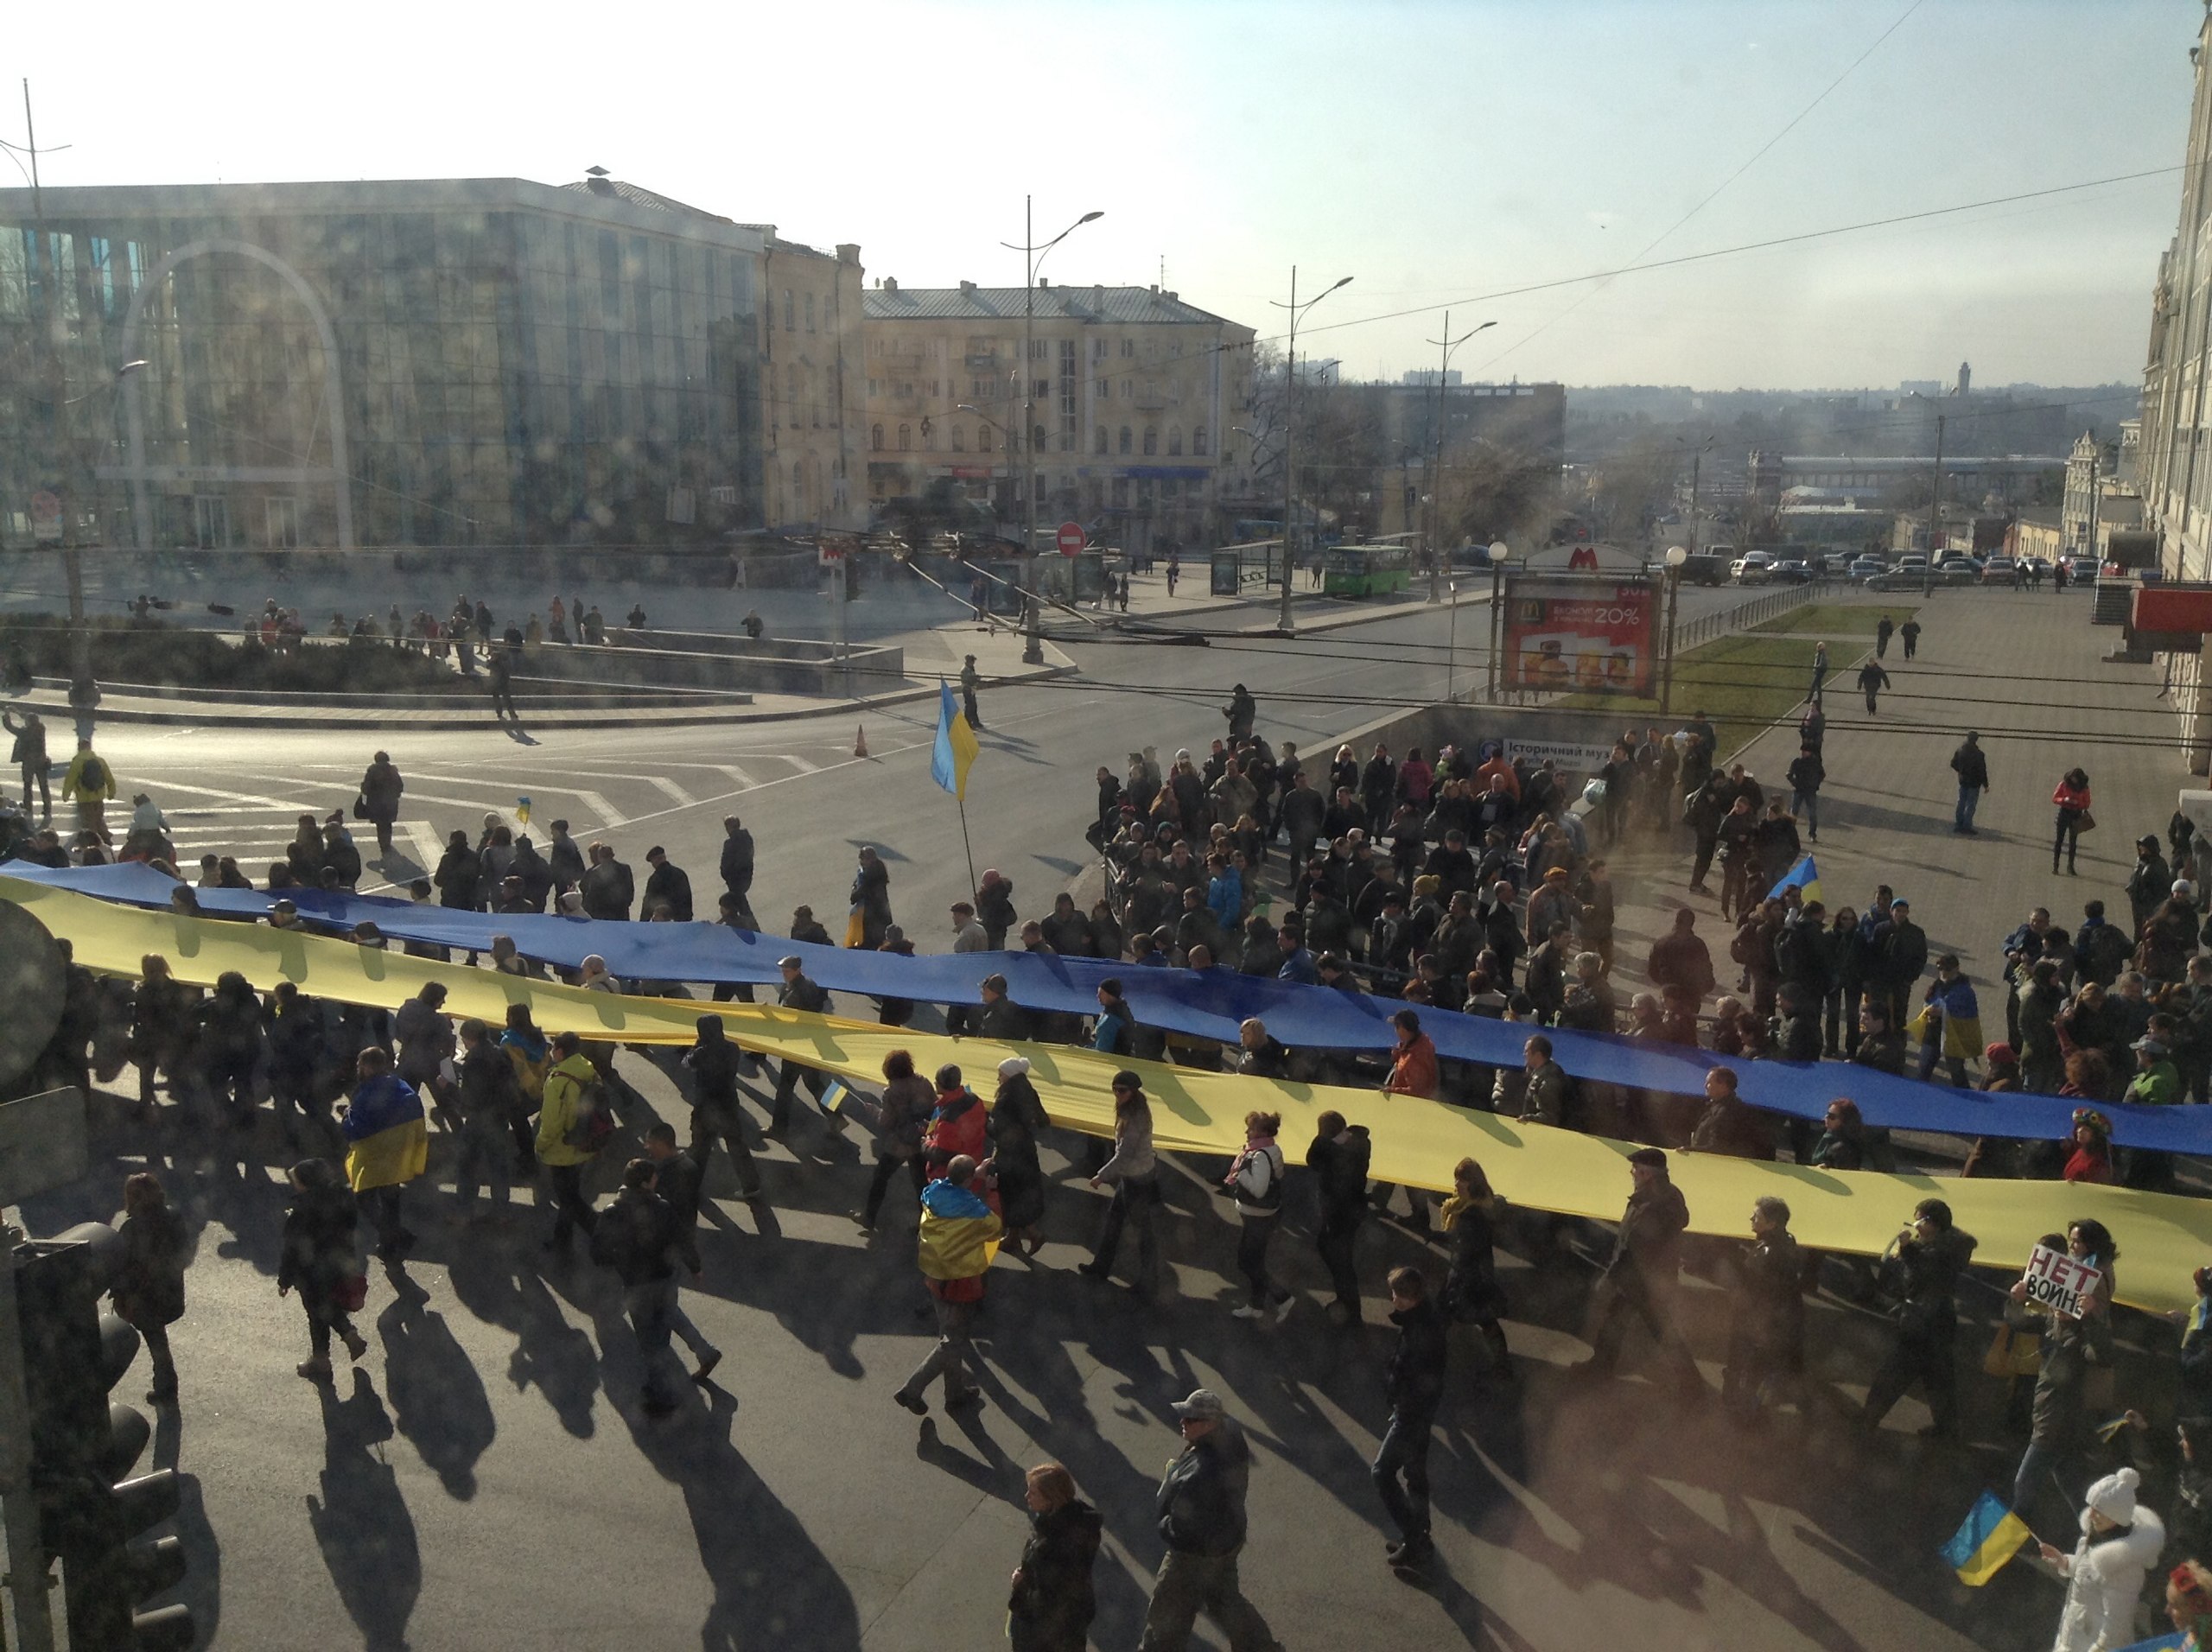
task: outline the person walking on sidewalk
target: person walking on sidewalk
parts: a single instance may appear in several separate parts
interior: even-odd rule
[[[1916,658],[1917,643],[1922,629],[1916,617],[1910,616],[1899,628],[1897,634],[1903,645],[1904,658],[1908,661]]]
[[[118,1256],[110,1287],[117,1315],[141,1333],[149,1351],[153,1373],[146,1401],[155,1405],[175,1406],[178,1396],[177,1376],[168,1342],[168,1326],[181,1318],[185,1308],[185,1274],[190,1255],[190,1238],[182,1221],[168,1204],[161,1181],[152,1172],[140,1172],[130,1175],[124,1184],[124,1218],[120,1225]]]
[[[1878,710],[1877,699],[1878,692],[1892,685],[1885,670],[1872,659],[1863,664],[1858,677],[1858,683],[1864,695],[1867,711],[1872,715]]]
[[[1359,1287],[1354,1256],[1357,1230],[1368,1210],[1367,1184],[1372,1149],[1367,1128],[1349,1125],[1342,1114],[1332,1109],[1321,1113],[1316,1120],[1317,1136],[1306,1153],[1306,1164],[1318,1178],[1321,1215],[1315,1237],[1316,1247],[1332,1278],[1335,1297],[1329,1312],[1333,1324],[1357,1325],[1361,1318]]]
[[[1825,682],[1830,669],[1827,645],[1824,639],[1816,643],[1815,652],[1812,664],[1812,677],[1806,701],[1815,707],[1820,703]]]
[[[1978,835],[1974,823],[1980,796],[1990,784],[1985,753],[1980,747],[1978,732],[1969,731],[1951,758],[1950,766],[1958,780],[1958,795],[1955,813],[1954,833],[1961,835]]]
[[[1671,1313],[1672,1298],[1679,1276],[1679,1242],[1689,1223],[1686,1200],[1669,1175],[1665,1153],[1656,1147],[1642,1147],[1628,1156],[1633,1187],[1618,1229],[1613,1253],[1600,1280],[1605,1299],[1592,1335],[1593,1356],[1571,1370],[1591,1376],[1611,1376],[1616,1369],[1630,1315],[1641,1319],[1667,1358],[1675,1366],[1677,1381],[1686,1395],[1702,1391],[1702,1379]]]
[[[1260,1612],[1242,1593],[1236,1566],[1248,1534],[1246,1506],[1252,1452],[1241,1428],[1228,1417],[1219,1395],[1200,1388],[1173,1406],[1185,1444],[1182,1452],[1170,1463],[1157,1495],[1159,1528],[1167,1548],[1159,1568],[1137,1652],[1185,1652],[1198,1612],[1204,1611],[1226,1634],[1231,1652],[1280,1652],[1280,1646]]]
[[[79,738],[76,753],[65,773],[61,789],[64,800],[77,804],[79,832],[91,834],[103,843],[109,842],[105,816],[106,802],[115,797],[117,789],[111,767],[93,751],[90,738]]]
[[[1878,621],[1876,630],[1876,658],[1880,658],[1885,657],[1887,646],[1896,628],[1894,623],[1885,613]]]
[[[1818,842],[1818,793],[1825,779],[1825,771],[1818,748],[1805,745],[1786,771],[1786,778],[1792,789],[1790,813],[1807,821],[1808,841]]]
[[[2055,789],[2051,800],[2056,810],[2053,855],[2053,874],[2057,874],[2063,852],[2069,874],[2077,874],[2075,862],[2080,833],[2094,826],[2089,778],[2083,769],[2077,767],[2068,770]]]
[[[276,1283],[280,1297],[297,1289],[308,1321],[312,1354],[295,1369],[301,1377],[321,1382],[332,1379],[329,1338],[335,1330],[356,1363],[366,1355],[368,1344],[351,1324],[350,1313],[360,1306],[366,1281],[357,1249],[359,1203],[335,1167],[326,1160],[308,1159],[292,1166],[289,1177],[293,1196],[283,1222]]]
[[[1280,1225],[1285,1164],[1276,1137],[1281,1127],[1280,1113],[1254,1111],[1246,1115],[1247,1143],[1233,1162],[1223,1185],[1233,1195],[1241,1226],[1237,1265],[1250,1286],[1247,1304],[1232,1311],[1232,1317],[1255,1319],[1272,1308],[1279,1323],[1287,1317],[1296,1299],[1270,1278],[1267,1269],[1267,1251]]]
[[[1087,1277],[1102,1281],[1109,1278],[1125,1223],[1134,1223],[1138,1243],[1138,1294],[1147,1297],[1157,1288],[1160,1267],[1157,1218],[1161,1199],[1150,1108],[1135,1071],[1116,1071],[1112,1081],[1115,1111],[1114,1153],[1090,1181],[1094,1188],[1111,1184],[1114,1191],[1092,1261],[1077,1270]]]
[[[1096,1611],[1094,1571],[1103,1526],[1096,1509],[1077,1496],[1074,1480],[1065,1467],[1052,1462],[1030,1469],[1025,1477],[1025,1501],[1031,1515],[1031,1533],[1010,1582],[1007,1633],[1013,1652],[1084,1652]]]
[[[395,1073],[391,1052],[378,1045],[369,1045],[357,1057],[360,1080],[344,1111],[340,1128],[348,1143],[346,1165],[349,1182],[378,1236],[378,1255],[388,1261],[398,1260],[416,1242],[416,1235],[404,1225],[401,1198],[405,1184],[423,1174],[427,1166],[428,1135],[423,1102],[416,1090]]]
[[[582,1049],[582,1039],[572,1031],[563,1031],[552,1041],[553,1066],[545,1073],[535,1147],[537,1160],[548,1170],[556,1210],[552,1231],[543,1248],[565,1257],[575,1229],[581,1226],[588,1236],[595,1229],[597,1216],[582,1188],[582,1172],[601,1149],[587,1140],[582,1118],[601,1080]]]

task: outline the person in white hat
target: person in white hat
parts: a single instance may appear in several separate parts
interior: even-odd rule
[[[2053,1652],[2107,1652],[2136,1641],[2135,1611],[2148,1570],[2158,1561],[2166,1538],[2163,1522],[2152,1510],[2138,1503],[2139,1475],[2133,1468],[2123,1468],[2090,1485],[2080,1518],[2082,1537],[2070,1555],[2045,1542],[2038,1544],[2042,1557],[2069,1585]]]

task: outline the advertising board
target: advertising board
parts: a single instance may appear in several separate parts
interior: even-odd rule
[[[1658,602],[1653,581],[1638,576],[1525,574],[1510,577],[1504,587],[1503,661],[1506,687],[1545,692],[1604,692],[1651,697],[1656,688]]]

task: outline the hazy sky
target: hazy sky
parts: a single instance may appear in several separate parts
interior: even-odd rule
[[[1242,0],[733,3],[267,5],[223,0],[199,12],[122,0],[101,9],[95,41],[72,6],[15,8],[0,67],[32,80],[52,184],[490,175],[567,182],[591,166],[804,241],[859,241],[872,282],[1020,283],[1022,194],[1034,191],[1040,240],[1090,208],[1105,212],[1046,260],[1050,280],[1167,284],[1189,300],[1273,334],[1294,262],[1303,292],[1356,276],[1314,310],[1299,341],[1368,377],[1434,363],[1440,315],[1364,319],[1449,302],[1453,330],[1497,321],[1453,359],[1471,377],[1742,386],[1883,385],[1974,365],[1977,383],[2086,384],[2139,376],[2156,259],[2175,230],[2199,0],[1794,0],[1789,3]],[[1510,298],[1480,295],[1629,263],[1792,121],[1902,16],[1905,20],[1832,93],[1651,255],[1660,258],[2159,168],[2142,181]],[[22,140],[21,109],[0,99],[0,137]]]

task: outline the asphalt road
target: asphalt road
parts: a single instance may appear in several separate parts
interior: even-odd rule
[[[889,1395],[926,1346],[905,1217],[869,1246],[847,1220],[867,1175],[853,1144],[807,1124],[764,1158],[770,1213],[734,1204],[719,1166],[693,1317],[728,1355],[715,1384],[667,1424],[639,1414],[635,1355],[608,1278],[545,1262],[534,1217],[490,1231],[454,1226],[444,1191],[411,1191],[423,1243],[404,1274],[372,1281],[368,1360],[321,1393],[291,1374],[306,1343],[298,1310],[272,1288],[288,1146],[267,1124],[242,1153],[167,1122],[150,1138],[103,1102],[104,1174],[26,1209],[35,1233],[115,1212],[120,1173],[151,1158],[202,1235],[176,1344],[184,1406],[155,1447],[186,1475],[185,1535],[206,1645],[451,1648],[984,1649],[1001,1643],[1005,1580],[1021,1542],[1020,1469],[1058,1457],[1107,1517],[1096,1646],[1133,1647],[1156,1559],[1150,1491],[1177,1445],[1167,1402],[1203,1382],[1223,1391],[1258,1448],[1245,1583],[1287,1646],[2001,1648],[2047,1638],[2059,1592],[2021,1566],[1970,1596],[1932,1555],[1980,1484],[2010,1475],[2002,1452],[1962,1457],[1922,1446],[1914,1401],[1870,1440],[1834,1414],[1860,1393],[1882,1327],[1832,1300],[1815,1308],[1813,1413],[1750,1434],[1649,1381],[1634,1341],[1627,1380],[1586,1388],[1567,1381],[1592,1270],[1580,1260],[1508,1270],[1520,1389],[1478,1391],[1478,1352],[1463,1345],[1433,1459],[1441,1562],[1426,1579],[1399,1581],[1381,1563],[1386,1528],[1364,1469],[1381,1433],[1382,1332],[1328,1330],[1301,1190],[1294,1189],[1279,1271],[1307,1298],[1284,1327],[1231,1320],[1234,1235],[1198,1162],[1173,1168],[1165,1238],[1173,1285],[1154,1306],[1073,1275],[1098,1221],[1099,1197],[1065,1174],[1052,1191],[1045,1255],[995,1269],[984,1330],[988,1404],[918,1425]],[[720,816],[741,811],[760,838],[759,911],[840,910],[853,844],[883,846],[900,918],[933,950],[947,903],[969,886],[955,809],[927,780],[928,716],[872,717],[868,759],[852,758],[846,720],[668,732],[390,734],[410,787],[410,849],[529,793],[537,819],[565,812],[581,837],[609,832],[632,866],[663,842],[710,897]],[[1079,867],[1096,764],[1211,738],[1230,679],[1255,689],[1265,731],[1306,746],[1442,685],[1441,658],[1407,662],[1408,645],[1444,641],[1446,619],[1428,615],[1244,652],[1168,646],[1084,655],[1082,679],[989,694],[968,812],[978,861],[1007,871],[1031,913]],[[345,804],[366,756],[315,734],[118,728],[102,739],[124,783],[162,801],[185,846],[275,855],[296,811]],[[1370,1286],[1397,1261],[1441,1260],[1391,1224],[1368,1224],[1359,1259]],[[1716,1388],[1720,1293],[1693,1284],[1684,1300]],[[630,1124],[682,1111],[662,1075],[625,1055],[640,1098]]]

